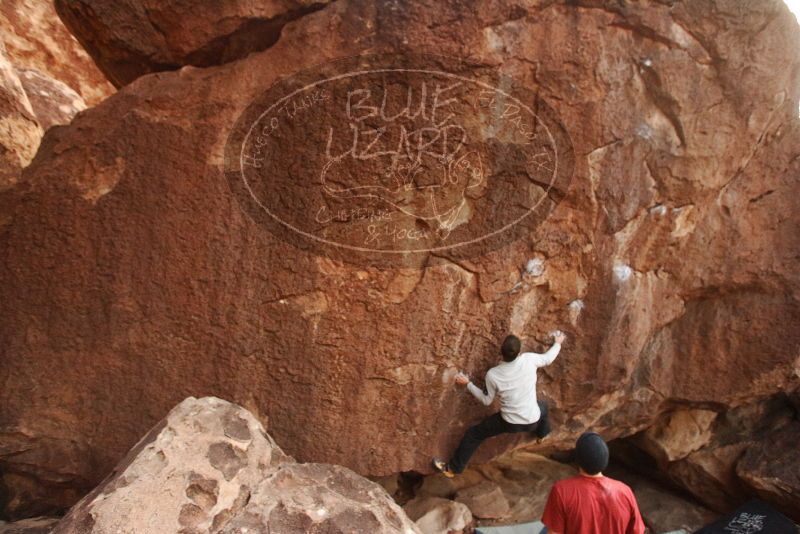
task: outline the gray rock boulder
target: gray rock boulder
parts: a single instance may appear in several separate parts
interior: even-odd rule
[[[54,530],[53,534],[166,534],[170,533],[193,534],[208,533],[231,534],[268,532],[286,534],[367,532],[377,534],[411,534],[420,532],[381,487],[343,467],[323,464],[301,464],[284,454],[253,415],[242,407],[214,397],[197,399],[190,397],[179,404],[142,439],[102,483],[74,506]]]

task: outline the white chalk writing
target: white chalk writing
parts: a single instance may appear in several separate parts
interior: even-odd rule
[[[724,529],[734,534],[754,534],[762,531],[763,527],[763,523],[766,516],[764,515],[742,512],[731,521]]]

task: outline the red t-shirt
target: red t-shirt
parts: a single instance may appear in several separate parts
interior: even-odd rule
[[[645,529],[633,492],[625,483],[606,477],[591,477],[580,475],[556,483],[551,490],[542,519],[548,530],[563,534],[643,534]]]

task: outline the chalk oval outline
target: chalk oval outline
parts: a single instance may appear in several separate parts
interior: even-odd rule
[[[498,87],[479,80],[444,71],[422,68],[374,68],[376,69],[355,70],[311,82],[290,92],[273,103],[253,120],[242,140],[238,156],[238,173],[250,199],[257,205],[259,209],[280,225],[305,238],[323,245],[360,253],[386,255],[403,255],[425,253],[439,253],[476,245],[508,231],[536,212],[540,205],[547,199],[559,177],[559,158],[560,148],[547,123],[516,96]],[[254,192],[245,173],[244,152],[255,128],[276,108],[297,95],[319,86],[344,79],[383,73],[409,73],[439,76],[475,85],[504,96],[520,106],[543,127],[553,151],[554,165],[550,180],[540,199],[521,216],[499,228],[475,238],[454,243],[432,247],[404,249],[381,249],[358,246],[331,240],[306,231],[283,219],[273,212]],[[326,64],[320,64],[275,81],[261,96],[267,95],[280,85],[304,74],[310,73]],[[334,62],[349,60],[367,60],[372,56],[366,55],[340,59]],[[366,193],[364,197],[385,201],[382,197]],[[416,58],[424,58],[428,56],[415,55]],[[548,110],[550,106],[540,100]],[[385,59],[385,55],[376,57]]]

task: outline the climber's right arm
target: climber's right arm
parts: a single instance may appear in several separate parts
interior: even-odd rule
[[[473,396],[486,406],[492,405],[496,392],[496,385],[488,372],[486,378],[486,393],[475,385],[470,381],[467,385],[467,388]]]

